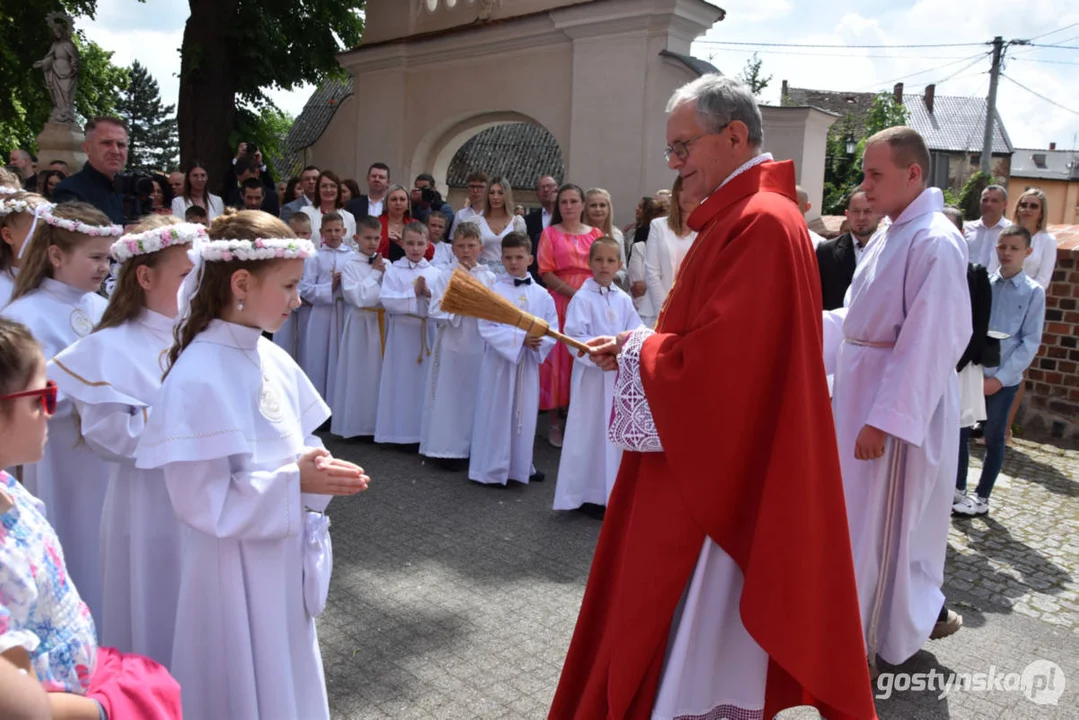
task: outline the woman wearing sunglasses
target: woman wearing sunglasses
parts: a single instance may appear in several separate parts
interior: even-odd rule
[[[143,657],[122,654],[112,649],[98,648],[93,619],[68,574],[58,536],[46,518],[43,504],[6,472],[0,473],[0,656],[38,682],[47,691],[53,718],[147,717],[160,719],[180,717],[179,687],[164,668]],[[47,438],[47,421],[56,409],[57,387],[46,379],[45,359],[38,344],[24,325],[0,317],[0,438],[0,467],[34,464],[42,459]]]

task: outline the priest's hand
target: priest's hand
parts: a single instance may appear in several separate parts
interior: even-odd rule
[[[592,349],[588,357],[596,366],[605,371],[615,371],[618,366],[617,357],[629,336],[630,332],[622,332],[617,337],[602,336],[591,339],[586,344]],[[578,351],[578,358],[586,355],[584,351]]]
[[[884,446],[887,435],[884,431],[868,425],[864,425],[857,438],[855,448],[855,458],[861,460],[874,460],[880,458],[884,455]]]
[[[370,479],[359,466],[349,462],[334,458],[323,448],[310,448],[303,453],[297,463],[300,470],[300,480],[301,492],[325,495],[352,495],[367,489]]]

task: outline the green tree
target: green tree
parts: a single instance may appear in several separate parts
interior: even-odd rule
[[[276,172],[280,181],[280,169],[273,166],[273,161],[285,155],[287,148],[284,142],[295,119],[292,115],[281,110],[272,104],[266,104],[258,111],[245,107],[237,108],[237,128],[229,139],[231,146],[238,146],[240,142],[253,142],[260,148],[264,161]]]
[[[270,104],[263,90],[271,87],[293,89],[307,81],[316,85],[330,74],[342,73],[335,54],[359,43],[364,25],[362,0],[189,0],[191,13],[185,28],[182,49],[178,119],[181,158],[185,161],[197,158],[205,162],[215,185],[222,177],[232,154],[229,138],[238,127],[238,106],[259,113]]]
[[[76,18],[83,16],[94,17],[97,0],[0,0],[0,148],[8,149],[19,147],[36,151],[36,137],[42,130],[50,114],[52,107],[41,70],[32,68],[33,63],[46,55],[52,40],[44,18],[52,11],[64,11]],[[84,118],[112,112],[120,92],[127,82],[125,69],[112,64],[110,54],[78,32],[73,39],[80,52],[80,78],[76,98],[76,113]]]
[[[758,53],[754,52],[751,58],[747,60],[741,73],[737,79],[741,82],[749,87],[755,96],[759,96],[762,91],[768,87],[773,77],[773,75],[763,76],[761,70],[763,61],[759,58]]]
[[[845,211],[847,199],[861,184],[862,176],[861,168],[865,145],[865,139],[886,128],[906,124],[909,119],[909,113],[903,105],[895,100],[891,92],[881,92],[876,96],[863,124],[861,140],[857,142],[853,156],[846,153],[847,140],[855,133],[854,120],[849,114],[831,127],[827,141],[826,158],[826,176],[822,213],[840,215]]]
[[[128,166],[132,168],[165,170],[176,164],[178,152],[173,115],[176,106],[162,104],[158,83],[136,59],[129,69],[130,80],[117,106],[117,114],[127,122],[129,133],[129,151]]]

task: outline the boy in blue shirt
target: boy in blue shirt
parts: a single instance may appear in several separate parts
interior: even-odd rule
[[[1024,260],[1032,253],[1030,233],[1021,226],[1011,225],[1000,232],[996,250],[1001,268],[990,276],[992,303],[989,330],[1005,333],[1009,336],[1001,340],[1001,360],[998,366],[984,368],[987,418],[984,427],[986,453],[981,476],[973,497],[966,495],[966,468],[960,468],[953,513],[969,516],[979,516],[988,514],[990,494],[1003,464],[1006,431],[1010,406],[1023,380],[1023,374],[1036,355],[1041,342],[1046,306],[1044,289],[1026,275],[1023,269]]]

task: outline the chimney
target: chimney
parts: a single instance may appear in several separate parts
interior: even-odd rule
[[[932,114],[934,110],[935,84],[930,84],[925,87],[924,94],[924,102],[928,113]]]
[[[788,82],[785,78],[783,81],[782,79],[781,94],[781,98],[780,105],[783,106],[788,104]]]
[[[1049,150],[1051,151],[1055,151],[1056,149],[1056,143],[1054,142],[1050,142],[1049,145]]]
[[[894,99],[897,103],[902,104],[903,100],[903,92],[904,84],[901,82],[894,84],[893,95]]]

